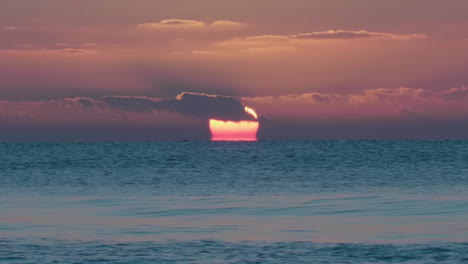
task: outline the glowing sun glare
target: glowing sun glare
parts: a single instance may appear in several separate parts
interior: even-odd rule
[[[259,122],[255,121],[239,121],[241,122],[225,121],[210,119],[210,128],[212,136],[212,141],[257,141],[257,133],[259,126]]]
[[[258,119],[258,115],[256,113],[253,109],[246,106],[245,108],[245,112],[251,115],[256,119]]]
[[[210,122],[210,129],[212,136],[212,141],[257,141],[257,134],[259,126],[259,121],[245,121],[247,120],[237,122],[231,121],[226,121],[211,119]],[[258,116],[254,110],[248,107],[244,107],[245,112],[249,114],[256,119],[258,119]]]

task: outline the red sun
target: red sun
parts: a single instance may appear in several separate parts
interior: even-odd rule
[[[259,122],[255,121],[239,121],[241,122],[225,121],[210,119],[210,128],[212,136],[212,141],[257,141],[257,133],[259,126]]]
[[[231,121],[226,121],[211,119],[210,122],[210,129],[212,136],[212,141],[257,141],[257,134],[259,127],[259,121],[241,121],[237,122]],[[257,115],[254,110],[248,107],[245,107],[245,112],[249,114],[257,120]]]

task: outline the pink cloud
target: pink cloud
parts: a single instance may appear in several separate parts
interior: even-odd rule
[[[96,50],[87,49],[73,48],[62,48],[58,49],[10,49],[0,50],[0,53],[11,55],[36,56],[75,56],[92,55],[100,53]]]
[[[138,28],[152,30],[169,30],[206,29],[224,29],[243,28],[247,26],[247,24],[233,21],[225,20],[217,20],[210,23],[206,23],[202,21],[195,20],[181,19],[168,19],[157,22],[151,22],[139,24],[137,26]]]
[[[364,39],[385,40],[404,41],[425,39],[429,36],[422,34],[401,34],[381,32],[371,32],[363,30],[358,31],[344,30],[328,30],[330,31],[325,31],[287,35],[260,35],[234,38],[217,42],[214,46],[219,48],[228,47],[246,48],[247,47],[274,46],[296,45],[305,43],[312,40],[353,40]]]
[[[398,88],[384,88],[370,89],[355,93],[346,94],[322,93],[317,92],[301,94],[292,94],[280,96],[250,97],[244,97],[243,101],[255,108],[262,113],[274,117],[279,117],[285,119],[345,119],[349,120],[356,119],[368,119],[383,118],[402,119],[419,117],[432,118],[468,118],[468,89],[464,87],[444,90],[439,92],[435,92],[419,88],[413,88],[402,87]]]
[[[250,120],[245,111],[245,106],[252,107],[261,116],[286,120],[347,120],[380,119],[398,119],[402,120],[418,118],[443,119],[451,119],[468,118],[468,92],[465,87],[449,89],[438,92],[417,88],[399,87],[401,88],[381,88],[365,90],[359,93],[341,94],[316,92],[300,94],[290,94],[279,96],[247,97],[239,98],[214,95],[191,93],[183,93],[174,98],[158,98],[131,96],[107,96],[97,100],[83,97],[67,98],[59,100],[37,101],[0,101],[0,122],[5,123],[112,123],[144,123],[181,121],[188,118],[203,119],[215,118],[223,120]]]
[[[159,22],[151,23],[152,22],[146,23],[144,23],[137,25],[139,28],[146,29],[176,29],[185,28],[183,29],[192,28],[201,28],[205,27],[205,23],[204,23],[200,21],[193,20],[175,19],[166,19],[168,20],[163,20]]]
[[[298,34],[290,36],[291,38],[308,40],[317,39],[364,39],[368,38],[373,39],[396,40],[411,40],[424,39],[428,37],[427,35],[423,34],[402,34],[379,32],[371,32],[364,30],[355,31],[349,30],[331,30],[327,31],[307,33]]]

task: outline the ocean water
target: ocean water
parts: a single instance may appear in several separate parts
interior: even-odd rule
[[[0,143],[0,263],[247,263],[468,263],[468,141],[300,141],[216,142],[190,141],[186,142],[113,143]]]

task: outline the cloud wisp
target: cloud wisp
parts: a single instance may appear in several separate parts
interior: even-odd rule
[[[247,24],[233,21],[225,20],[217,20],[210,23],[206,23],[202,21],[195,20],[181,19],[168,19],[157,22],[150,22],[139,24],[136,26],[141,29],[154,30],[170,30],[205,29],[231,29],[242,28],[247,26]]]
[[[355,31],[347,30],[329,30],[329,31],[306,33],[304,33],[288,36],[288,38],[309,40],[314,39],[367,39],[367,38],[374,39],[397,40],[412,40],[423,39],[427,38],[427,35],[421,34],[399,34],[380,32],[371,32],[364,30]]]
[[[364,90],[358,93],[343,94],[314,92],[301,94],[290,94],[279,96],[247,97],[241,98],[245,103],[252,106],[267,115],[284,118],[303,119],[338,119],[342,120],[365,119],[381,119],[389,118],[393,119],[422,118],[436,119],[441,118],[468,118],[467,100],[468,96],[468,88],[464,87],[448,89],[437,92],[419,88],[399,87],[401,88],[380,88]]]
[[[72,56],[93,55],[100,53],[96,50],[76,48],[59,48],[57,49],[10,49],[0,50],[0,54],[14,55],[31,56],[63,56],[68,57]]]
[[[307,49],[311,45],[328,41],[387,41],[394,41],[407,42],[427,39],[429,36],[422,34],[402,34],[383,32],[374,32],[363,30],[356,31],[348,30],[330,30],[326,31],[322,31],[284,35],[269,34],[244,37],[235,37],[214,42],[209,50],[194,50],[192,54],[203,55],[232,55],[240,52],[255,53],[294,51],[295,50]]]

